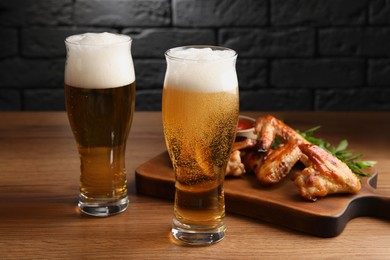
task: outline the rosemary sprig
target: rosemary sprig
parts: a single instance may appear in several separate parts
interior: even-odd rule
[[[342,161],[354,172],[357,177],[367,177],[372,176],[361,169],[363,169],[371,167],[377,163],[376,161],[355,161],[361,158],[364,154],[358,154],[354,155],[352,152],[347,150],[348,145],[348,141],[344,139],[336,146],[333,146],[328,142],[320,138],[314,137],[313,134],[316,130],[320,128],[320,126],[316,126],[305,131],[301,131],[297,130],[297,132],[301,134],[305,139],[314,144],[326,150],[330,153],[335,156]]]

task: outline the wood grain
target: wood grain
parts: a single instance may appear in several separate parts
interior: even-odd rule
[[[171,201],[135,194],[135,169],[152,158],[165,151],[165,146],[161,122],[161,112],[136,112],[128,143],[126,158],[129,194],[131,203],[128,209],[122,214],[107,218],[92,218],[80,214],[76,207],[79,181],[79,161],[75,143],[64,112],[0,112],[0,254],[2,259],[104,259],[116,257],[127,259],[176,259],[184,257],[195,258],[211,257],[217,259],[279,259],[288,257],[290,259],[310,259],[317,258],[338,259],[343,256],[352,259],[388,259],[390,254],[390,224],[388,220],[369,217],[360,217],[351,220],[339,236],[325,239],[309,235],[276,225],[231,213],[227,213],[226,222],[228,229],[226,238],[218,244],[208,247],[181,247],[171,241],[170,234],[173,206]],[[365,159],[378,161],[376,168],[379,173],[377,191],[390,194],[390,113],[386,112],[365,113],[295,112],[274,113],[295,128],[304,129],[317,125],[323,125],[318,134],[335,143],[347,137],[351,149],[365,154]],[[265,113],[259,112],[249,112],[244,114],[256,117]]]
[[[362,178],[362,189],[356,194],[344,194],[330,195],[315,202],[307,201],[298,195],[298,189],[288,176],[272,187],[264,187],[260,185],[253,174],[248,174],[238,177],[226,177],[224,188],[226,211],[258,219],[310,234],[322,237],[331,237],[338,236],[344,229],[349,220],[357,217],[366,216],[378,217],[390,221],[390,195],[383,194],[375,189],[377,184],[378,174],[375,170],[371,168],[371,178]],[[167,151],[148,161],[136,169],[136,185],[138,193],[151,196],[173,200],[175,191],[175,178]]]

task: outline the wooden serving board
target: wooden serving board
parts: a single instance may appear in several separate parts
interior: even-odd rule
[[[390,220],[390,194],[381,194],[375,189],[378,175],[374,170],[371,177],[362,179],[362,189],[355,195],[345,194],[328,196],[315,202],[306,201],[299,194],[298,189],[288,176],[278,184],[271,187],[262,187],[257,181],[254,175],[246,174],[241,177],[227,177],[224,186],[226,211],[258,219],[321,237],[335,237],[341,233],[350,219],[361,216],[371,216]],[[136,170],[136,187],[139,194],[173,200],[175,191],[173,168],[168,153],[164,152],[141,165]]]

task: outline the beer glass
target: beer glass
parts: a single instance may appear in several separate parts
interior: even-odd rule
[[[132,121],[135,105],[135,75],[131,52],[131,38],[127,36],[108,33],[87,33],[68,37],[65,41],[67,53],[65,68],[64,87],[67,114],[78,148],[81,165],[80,190],[78,206],[82,212],[89,215],[103,217],[119,213],[127,209],[128,203],[125,163],[125,154],[126,144]]]
[[[169,49],[165,54],[167,65],[163,90],[162,111],[164,134],[168,152],[173,166],[175,177],[175,195],[172,234],[177,241],[192,245],[208,245],[219,241],[225,236],[225,226],[224,221],[225,209],[223,185],[227,162],[230,155],[236,132],[239,108],[238,83],[235,66],[237,56],[236,52],[230,49],[214,46],[186,46]]]

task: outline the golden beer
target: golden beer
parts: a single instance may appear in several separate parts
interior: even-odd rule
[[[236,131],[239,107],[237,82],[235,70],[235,51],[233,57],[229,56],[228,60],[223,60],[220,64],[219,59],[208,61],[198,61],[194,58],[184,59],[167,57],[168,67],[163,91],[162,108],[164,132],[168,151],[171,159],[175,174],[176,184],[173,227],[172,232],[175,238],[189,244],[210,244],[218,241],[223,238],[225,229],[223,221],[225,214],[225,208],[223,188],[224,177],[227,163],[229,158]],[[210,71],[215,73],[212,79],[207,75]],[[198,79],[203,77],[207,79],[198,83]],[[222,66],[223,71],[215,69]],[[200,87],[201,83],[206,83]]]
[[[131,39],[127,36],[104,33],[100,34],[90,33],[68,37],[66,41],[67,51],[67,60],[65,70],[65,85],[64,89],[66,105],[69,121],[78,146],[81,164],[79,207],[86,214],[97,216],[106,216],[118,213],[126,209],[128,204],[125,162],[125,154],[127,138],[129,133],[135,108],[135,79],[133,65],[130,50]]]
[[[135,89],[135,81],[131,84],[123,87],[104,89],[91,89],[72,87],[65,84],[65,98],[69,121],[79,148],[81,164],[81,185],[80,189],[82,195],[86,201],[92,201],[96,199],[100,199],[111,198],[115,201],[126,196],[127,192],[126,185],[125,156],[126,143],[132,120],[134,111]]]
[[[200,225],[212,227],[218,226],[225,216],[224,206],[223,183],[227,161],[230,155],[233,140],[235,135],[238,113],[238,93],[228,93],[224,92],[206,93],[179,90],[169,87],[165,87],[163,95],[163,120],[166,142],[175,172],[176,181],[175,216],[181,223],[191,225]]]

